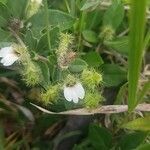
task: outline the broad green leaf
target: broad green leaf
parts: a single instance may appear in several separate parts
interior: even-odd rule
[[[86,54],[83,56],[83,58],[87,63],[89,66],[94,67],[98,67],[104,63],[102,59],[98,53],[94,52],[90,52]]]
[[[103,18],[102,19],[103,13],[103,11],[98,9],[94,10],[89,12],[87,12],[87,16],[88,16],[86,20],[86,29],[90,30],[93,29],[98,29],[100,24],[101,23]]]
[[[97,43],[98,41],[98,37],[96,33],[94,31],[90,30],[84,30],[82,33],[83,36],[86,41],[93,43]]]
[[[82,71],[87,68],[88,65],[87,64],[85,61],[79,58],[75,59],[69,66],[69,69],[72,73],[73,72],[77,73]]]
[[[28,0],[7,0],[7,7],[8,7],[10,12],[11,12],[13,16],[19,19],[19,18],[22,19],[24,15],[27,3],[28,3]]]
[[[123,55],[126,55],[127,56],[129,52],[129,42],[128,37],[120,37],[122,38],[117,38],[111,41],[105,41],[104,44],[109,48],[110,48]]]
[[[78,145],[74,145],[73,149],[71,150],[86,150],[84,149],[89,150],[93,150],[93,147],[88,145],[90,145],[90,142],[88,138],[87,138],[85,139],[80,143]]]
[[[6,19],[4,19],[1,15],[0,18],[0,27],[6,27],[7,23]]]
[[[117,29],[121,23],[123,19],[124,15],[124,7],[121,0],[114,0],[112,4],[106,11],[104,15],[103,22],[103,26],[107,26],[108,25],[113,27],[113,29]]]
[[[34,50],[35,50],[37,43],[37,39],[35,39],[31,30],[27,30],[29,31],[26,31],[26,33],[24,37],[24,41],[25,45],[27,45],[29,49]]]
[[[61,31],[71,28],[73,26],[75,19],[66,13],[62,12],[63,11],[49,9],[48,11],[49,21],[49,25],[54,27],[58,27],[60,30]],[[45,12],[46,11],[42,10],[40,11],[29,19],[29,22],[33,23],[32,24],[32,29],[35,33],[35,31],[38,32],[42,31],[47,26],[46,15],[45,17]],[[40,17],[40,22],[39,20]]]
[[[0,2],[0,16],[6,19],[8,19],[12,16],[11,15],[7,6]]]
[[[1,3],[6,4],[7,2],[7,0],[0,0]]]
[[[130,47],[129,54],[129,67],[128,71],[129,77],[129,92],[128,103],[129,111],[131,111],[136,107],[138,98],[137,99],[138,83],[140,75],[142,61],[144,45],[144,39],[145,27],[146,9],[146,0],[140,1],[135,0],[131,0],[131,4],[130,21],[130,30],[129,43]]]
[[[96,5],[100,4],[101,0],[86,0],[81,9],[82,11],[90,8],[93,7],[98,6]]]
[[[127,79],[126,80],[127,76],[127,73],[124,69],[117,65],[113,64],[104,64],[103,66],[102,64],[103,79],[105,86],[109,87],[113,86],[117,86],[122,83],[126,81]]]
[[[120,141],[119,144],[119,148],[120,146],[121,150],[132,150],[136,148],[144,141],[147,136],[147,133],[143,132],[134,132],[123,136]]]
[[[11,35],[10,34],[9,32],[5,31],[0,28],[0,41],[5,42],[9,39]]]
[[[150,143],[146,143],[148,144],[143,144],[134,150],[150,150]]]
[[[146,117],[142,118],[139,118],[127,123],[123,125],[123,129],[124,128],[132,130],[149,131],[150,131],[150,117]]]
[[[59,35],[59,30],[56,26],[55,28],[52,28],[49,32],[51,46],[51,50],[53,50],[57,48],[58,42],[56,42],[60,40],[58,39]],[[37,50],[38,52],[42,52],[43,54],[44,50],[48,50],[49,49],[48,42],[47,33],[44,33],[42,37],[40,39],[37,46]]]
[[[111,145],[112,140],[112,136],[108,130],[106,128],[100,127],[97,125],[92,124],[91,126],[90,124],[88,137],[91,143],[95,149],[96,150],[101,150],[99,149],[105,150],[109,150],[109,149]]]

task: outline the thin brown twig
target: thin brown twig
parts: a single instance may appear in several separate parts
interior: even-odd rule
[[[38,109],[45,113],[56,115],[56,114],[61,115],[87,115],[102,114],[114,114],[126,112],[128,111],[128,106],[126,105],[111,105],[101,106],[97,108],[93,109],[88,109],[84,108],[71,110],[60,112],[56,113],[58,112],[52,112],[45,109],[39,106],[32,103],[29,103]],[[144,104],[140,104],[135,108],[134,112],[135,111],[150,112],[150,104],[146,104],[142,103]]]

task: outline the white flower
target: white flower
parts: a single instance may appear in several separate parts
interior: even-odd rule
[[[5,66],[9,66],[13,64],[13,63],[19,59],[18,55],[16,54],[12,46],[8,47],[5,47],[0,49],[0,58],[2,58],[0,62]]]
[[[42,2],[42,0],[31,0],[32,3],[36,3],[41,4]]]
[[[83,99],[85,95],[85,91],[82,85],[80,84],[82,83],[77,83],[73,86],[69,87],[65,86],[64,89],[64,96],[66,100],[70,102],[71,101],[75,102],[73,103],[78,103],[79,99]]]

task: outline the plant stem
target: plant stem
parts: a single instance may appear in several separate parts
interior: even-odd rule
[[[49,17],[49,14],[48,7],[47,0],[45,0],[45,5],[44,3],[45,9],[45,13],[46,23],[47,37],[48,45],[50,51],[51,49],[51,44],[50,31]]]
[[[39,106],[32,103],[29,103],[34,106],[40,110],[46,113],[51,114],[69,115],[86,115],[84,116],[88,115],[101,114],[116,114],[123,113],[128,111],[128,106],[126,105],[113,105],[101,106],[94,109],[90,109],[82,108],[71,110],[60,112],[52,112],[45,109]],[[140,104],[136,107],[135,111],[150,112],[150,104]],[[131,113],[130,114],[125,117],[128,118],[128,117]]]
[[[66,7],[68,11],[69,15],[71,11],[69,5],[69,4],[67,0],[64,0],[66,5]]]
[[[16,38],[19,43],[22,47],[26,48],[25,44],[24,43],[20,37],[18,36],[16,32],[14,32],[10,27],[9,29],[14,37]]]
[[[79,49],[81,48],[82,40],[82,32],[84,28],[84,24],[85,26],[84,22],[86,14],[85,12],[82,12],[80,20],[79,29],[79,33],[78,46],[78,51],[82,51]]]
[[[76,4],[75,0],[71,0],[71,10],[70,14],[74,17],[76,16]]]

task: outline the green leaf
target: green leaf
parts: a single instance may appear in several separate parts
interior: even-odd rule
[[[82,11],[90,8],[98,5],[99,3],[100,5],[101,0],[86,0],[81,9]]]
[[[37,38],[36,40],[33,36],[33,34],[31,30],[27,30],[29,31],[26,31],[26,33],[24,37],[24,41],[25,45],[28,45],[28,48],[34,50],[35,50],[37,43]]]
[[[12,16],[11,15],[7,6],[0,2],[0,16],[6,19],[8,19]]]
[[[97,34],[93,31],[89,30],[84,30],[82,33],[83,36],[86,41],[93,43],[97,43],[98,42],[98,38]]]
[[[101,57],[98,53],[94,52],[88,52],[90,53],[86,53],[83,57],[83,58],[87,63],[89,66],[94,67],[98,67],[104,63]]]
[[[143,144],[134,150],[150,150],[150,144],[148,142],[147,144]]]
[[[121,1],[122,0],[114,0],[112,4],[107,10],[104,15],[103,22],[103,26],[105,26],[109,25],[113,27],[113,29],[117,29],[121,23],[124,17],[124,7]]]
[[[11,12],[13,16],[19,19],[19,18],[22,19],[24,15],[27,3],[28,3],[28,0],[7,0],[7,7],[8,7],[10,12]]]
[[[121,38],[117,38],[114,40],[110,41],[106,41],[103,43],[107,46],[109,47],[107,48],[110,48],[123,55],[124,55],[128,56],[129,50],[129,42],[128,37],[119,37]]]
[[[101,23],[103,18],[102,19],[103,13],[103,11],[98,9],[96,9],[96,10],[88,12],[87,13],[88,18],[87,16],[86,19],[86,29],[90,29],[88,30],[93,29],[98,29],[100,24]]]
[[[66,13],[62,12],[63,11],[49,9],[48,11],[49,21],[50,26],[57,27],[62,31],[70,28],[73,26],[75,19]],[[46,15],[45,17],[45,12],[46,11],[42,10],[40,11],[29,19],[29,22],[33,23],[32,24],[32,30],[35,32],[33,33],[38,32],[39,32],[43,30],[47,26]],[[39,20],[40,17],[40,22]]]
[[[69,69],[72,73],[73,72],[77,73],[82,71],[87,68],[88,65],[87,64],[85,61],[79,58],[75,59],[69,66]]]
[[[143,118],[139,118],[127,123],[123,125],[123,129],[124,128],[132,130],[149,131],[150,131],[150,117],[147,117]]]
[[[0,0],[1,3],[6,4],[7,2],[7,0]]]
[[[92,126],[91,124],[89,128],[89,132],[88,136],[91,143],[96,150],[101,150],[99,149],[105,150],[109,150],[109,148],[111,145],[112,140],[112,136],[108,130],[105,128],[97,126],[99,125],[92,124]]]
[[[6,27],[7,23],[6,19],[4,19],[1,15],[0,18],[0,27]]]
[[[117,65],[113,64],[104,64],[103,66],[102,64],[103,79],[105,86],[109,87],[113,86],[117,86],[122,83],[125,82],[127,77],[127,73],[124,69]]]
[[[129,43],[130,47],[129,54],[129,76],[129,94],[128,103],[129,111],[131,111],[136,107],[138,98],[137,97],[138,86],[138,82],[140,74],[142,61],[144,45],[144,41],[145,25],[146,11],[146,7],[147,5],[146,0],[140,1],[135,0],[131,0],[131,4],[130,23],[130,30]]]
[[[52,28],[49,32],[49,33],[51,40],[50,39],[51,46],[51,50],[53,50],[57,48],[58,42],[55,41],[59,41],[58,36],[59,38],[59,30],[56,26],[55,28]],[[48,50],[49,48],[48,43],[47,39],[48,41],[47,37],[47,33],[44,33],[42,37],[40,39],[37,46],[37,50],[38,52],[42,52],[42,54],[44,50]]]
[[[0,28],[0,41],[4,42],[8,40],[10,37],[11,36],[10,33],[5,31]]]
[[[121,150],[132,150],[136,148],[144,141],[147,136],[147,133],[143,132],[133,132],[135,133],[131,133],[123,136],[120,141],[119,144],[119,148],[120,146]],[[134,138],[134,142],[133,140]]]

